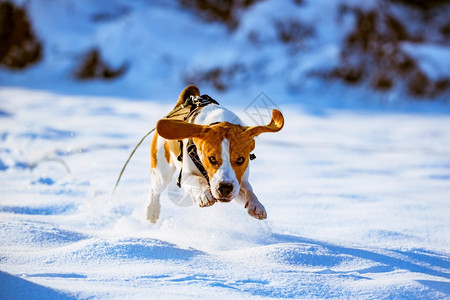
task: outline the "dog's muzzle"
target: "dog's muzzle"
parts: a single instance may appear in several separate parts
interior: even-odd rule
[[[218,190],[220,197],[217,199],[221,202],[229,202],[233,199],[229,198],[229,197],[231,193],[232,193],[234,188],[232,184],[228,183],[222,183],[220,184],[219,185]]]

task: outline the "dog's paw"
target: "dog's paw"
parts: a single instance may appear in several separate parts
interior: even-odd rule
[[[208,190],[204,192],[199,194],[198,197],[198,203],[200,207],[207,207],[211,206],[217,201],[212,195],[210,191],[211,190]]]
[[[156,223],[157,219],[158,220],[160,213],[160,209],[161,207],[159,202],[160,201],[156,202],[153,201],[148,204],[146,213],[147,217],[147,221],[148,220],[152,223]]]
[[[263,205],[258,201],[248,201],[245,206],[249,215],[257,219],[262,220],[267,218],[267,214],[265,209]]]

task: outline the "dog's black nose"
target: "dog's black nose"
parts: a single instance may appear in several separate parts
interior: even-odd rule
[[[222,183],[220,184],[218,189],[220,193],[223,197],[227,197],[232,191],[233,189],[233,185],[228,183]]]

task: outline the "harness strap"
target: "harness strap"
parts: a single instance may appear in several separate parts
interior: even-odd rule
[[[191,104],[191,109],[188,115],[184,119],[186,122],[189,118],[191,123],[200,112],[202,108],[210,104],[215,104],[219,105],[218,102],[207,95],[203,95],[199,97],[190,96],[192,97],[187,101],[190,106]],[[196,145],[193,142],[193,138],[189,138],[186,147],[187,153],[193,162],[205,179],[209,185],[210,183],[208,174],[201,161],[198,154]],[[180,149],[180,154],[177,159],[182,162],[183,160],[183,141],[179,139]],[[182,169],[181,167],[177,182],[177,186],[181,189]],[[250,156],[250,160],[253,160],[257,157],[252,153]]]
[[[191,106],[190,113],[183,119],[186,121],[190,119],[191,123],[200,112],[202,108],[210,104],[215,104],[220,105],[217,101],[213,99],[209,96],[205,94],[198,97],[190,96],[190,98],[186,100],[187,104]],[[186,148],[189,156],[204,177],[209,186],[209,177],[206,170],[203,165],[198,155],[197,148],[194,143],[192,139],[189,139]],[[177,159],[182,162],[183,160],[183,141],[179,139],[180,149],[180,154]],[[177,186],[181,189],[182,169],[181,167],[177,182]]]
[[[203,165],[198,155],[197,148],[192,139],[189,139],[187,145],[187,151],[189,156],[195,165],[199,170],[209,185],[209,177],[206,170]]]

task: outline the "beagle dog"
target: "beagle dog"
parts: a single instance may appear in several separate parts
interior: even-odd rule
[[[151,143],[151,184],[146,214],[149,221],[155,224],[159,217],[160,211],[160,195],[172,180],[177,170],[179,175],[179,186],[201,207],[208,207],[217,202],[229,202],[234,199],[246,208],[249,215],[257,219],[265,219],[267,215],[265,208],[258,200],[249,182],[249,161],[255,146],[254,138],[263,132],[277,132],[281,130],[284,124],[284,118],[280,111],[273,109],[270,124],[261,126],[244,126],[239,118],[232,112],[205,95],[213,101],[196,110],[196,114],[187,115],[170,117],[159,120],[156,127],[156,132]],[[181,92],[174,110],[183,108],[186,99],[197,99],[202,96],[196,86],[190,85]],[[198,161],[194,162],[189,149],[195,148]]]

